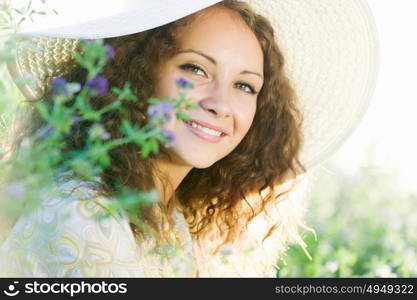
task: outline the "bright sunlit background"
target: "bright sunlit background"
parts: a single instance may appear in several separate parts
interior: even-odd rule
[[[332,163],[341,166],[347,171],[355,172],[362,160],[371,158],[379,169],[398,173],[398,188],[417,191],[417,182],[415,173],[417,169],[417,78],[416,74],[417,68],[417,19],[415,15],[417,8],[417,1],[411,0],[368,0],[376,20],[379,32],[380,46],[380,69],[375,93],[368,111],[356,132],[332,159]]]
[[[417,92],[416,88],[417,52],[417,19],[415,15],[417,8],[417,0],[368,0],[378,26],[380,45],[380,68],[376,89],[369,109],[357,130],[334,156],[315,170],[312,191],[308,204],[307,224],[317,232],[317,239],[311,234],[305,234],[304,239],[313,260],[308,260],[300,247],[291,247],[287,254],[279,263],[278,277],[417,277],[417,185],[415,173],[417,169],[417,144],[415,131],[417,127]]]

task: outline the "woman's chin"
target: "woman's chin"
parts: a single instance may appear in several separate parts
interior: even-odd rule
[[[212,163],[204,163],[196,164],[195,163],[194,168],[200,169],[204,169],[208,168],[214,164],[214,162],[210,162]]]
[[[193,151],[195,153],[190,153],[190,151],[184,151],[184,149],[177,149],[174,144],[173,148],[164,149],[166,153],[170,156],[172,162],[179,165],[187,165],[193,168],[202,169],[208,168],[214,164],[219,159],[216,157],[211,157],[207,153],[201,152],[198,154]]]
[[[213,165],[213,164],[217,161],[213,159],[209,159],[205,158],[205,159],[198,158],[194,159],[189,157],[186,159],[187,164],[193,167],[194,168],[200,169],[204,169],[209,167]]]

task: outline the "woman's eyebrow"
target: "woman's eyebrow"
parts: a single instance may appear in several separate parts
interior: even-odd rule
[[[216,60],[213,58],[197,50],[188,49],[186,50],[182,50],[178,51],[177,55],[178,54],[183,53],[194,53],[204,57],[205,58],[211,62],[215,65],[216,65]]]
[[[217,64],[215,59],[200,51],[191,49],[186,49],[188,50],[181,50],[177,52],[177,54],[186,53],[194,53],[199,55],[205,58],[211,62],[215,65]],[[263,76],[260,74],[256,72],[245,70],[239,73],[242,74],[252,74],[258,76],[263,80]]]

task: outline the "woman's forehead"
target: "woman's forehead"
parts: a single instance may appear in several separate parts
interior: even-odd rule
[[[184,31],[199,30],[209,29],[211,28],[219,29],[219,33],[224,30],[231,26],[235,29],[244,30],[250,33],[254,34],[239,14],[239,13],[228,8],[224,7],[220,5],[215,5],[204,9],[190,16],[190,22],[187,22],[187,25],[183,29]]]
[[[218,57],[220,59],[230,57],[238,59],[243,58],[255,68],[259,69],[263,64],[263,52],[259,41],[255,34],[240,16],[239,14],[226,8],[216,7],[211,7],[196,14],[190,23],[180,29],[178,33],[179,50],[198,50],[214,58]]]

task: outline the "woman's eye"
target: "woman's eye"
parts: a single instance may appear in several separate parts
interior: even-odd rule
[[[245,92],[251,94],[256,94],[255,89],[249,84],[241,82],[239,82],[234,85],[239,89],[240,89]]]
[[[206,76],[206,73],[199,67],[193,64],[185,64],[180,66],[180,68],[184,70],[189,71],[195,74],[199,75]]]

